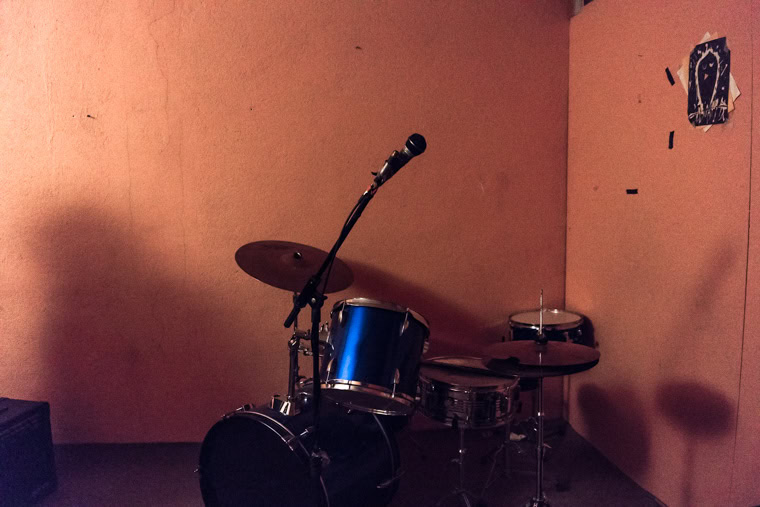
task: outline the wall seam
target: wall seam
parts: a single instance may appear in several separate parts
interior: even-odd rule
[[[570,128],[570,101],[571,53],[571,46],[573,15],[568,19],[567,58],[568,56],[567,69],[566,116],[566,128],[565,132],[566,148],[565,177],[565,208],[564,213],[565,217],[564,258],[563,308],[567,309],[568,295],[568,250],[569,228],[569,202],[570,198],[569,189],[570,161],[570,147],[569,142],[570,138],[569,134]],[[563,397],[561,411],[562,416],[569,425],[570,418],[571,376],[567,375],[564,380],[562,393]]]
[[[739,376],[734,433],[734,442],[732,452],[732,461],[730,485],[730,496],[735,499],[735,479],[738,437],[739,429],[739,414],[741,404],[742,386],[743,360],[746,331],[749,271],[750,248],[752,190],[753,186],[752,173],[753,164],[754,112],[754,59],[755,36],[754,29],[755,9],[757,2],[750,0],[750,71],[751,75],[750,86],[750,125],[749,132],[750,136],[749,153],[749,177],[747,223],[747,245],[745,263],[744,304],[739,364]]]

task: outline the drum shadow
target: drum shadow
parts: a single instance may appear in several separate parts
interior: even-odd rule
[[[734,430],[735,418],[735,408],[727,396],[707,385],[688,380],[676,380],[661,384],[656,390],[656,405],[659,410],[672,425],[685,435],[688,440],[695,438],[701,441],[724,436]],[[694,478],[691,473],[695,465],[694,445],[687,444],[684,459],[681,503],[690,506],[693,502],[693,484]]]
[[[407,307],[421,314],[429,321],[431,330],[430,350],[427,356],[445,353],[450,354],[479,355],[483,346],[494,342],[505,333],[506,322],[497,324],[488,323],[427,288],[381,270],[374,266],[353,260],[346,260],[354,274],[353,292],[358,293],[363,297],[391,302]]]
[[[614,463],[625,464],[624,472],[633,477],[637,476],[648,468],[651,448],[651,430],[645,414],[643,401],[635,390],[628,386],[619,384],[608,385],[603,387],[590,383],[578,388],[578,402],[582,416],[588,432],[587,439]]]

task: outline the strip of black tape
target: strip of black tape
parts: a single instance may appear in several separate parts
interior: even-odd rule
[[[674,131],[670,131],[669,136],[669,149],[673,149],[674,133]]]
[[[626,189],[626,194],[630,195],[634,195],[638,194],[638,189]]]
[[[666,70],[667,77],[669,81],[671,86],[673,86],[675,83],[674,79],[668,67],[666,67],[665,72]]]

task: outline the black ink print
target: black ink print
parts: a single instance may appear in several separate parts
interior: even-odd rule
[[[700,126],[723,123],[728,120],[728,104],[730,65],[730,51],[726,46],[726,38],[722,37],[696,46],[690,55],[689,66],[688,111],[689,121],[695,126]]]

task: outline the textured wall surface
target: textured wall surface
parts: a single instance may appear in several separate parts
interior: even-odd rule
[[[568,32],[567,10],[563,1],[452,2],[439,2],[3,1],[0,5],[0,395],[50,401],[56,442],[200,440],[221,414],[247,402],[262,403],[285,387],[287,332],[281,327],[292,295],[249,278],[234,263],[234,251],[247,242],[268,239],[290,240],[328,249],[353,204],[392,149],[399,149],[408,135],[418,131],[428,139],[428,150],[380,190],[340,253],[355,271],[356,284],[327,301],[363,295],[405,304],[427,316],[432,324],[432,352],[474,352],[503,335],[508,313],[534,307],[541,286],[550,305],[562,306],[564,293]]]
[[[734,456],[747,450],[748,440],[736,438],[739,395],[747,266],[751,133],[753,93],[753,51],[750,1],[649,2],[595,1],[571,20],[568,177],[567,305],[591,316],[602,355],[600,364],[588,373],[571,378],[570,422],[627,474],[669,505],[723,505],[730,499]],[[742,92],[728,123],[705,132],[693,129],[687,119],[686,95],[678,83],[671,87],[664,74],[691,51],[707,30],[725,35],[731,50],[731,70]],[[753,407],[757,407],[757,364],[746,351],[741,381]],[[750,336],[750,317],[757,319],[756,261],[752,259],[752,295],[747,301],[748,328],[743,347],[753,346],[757,357],[757,330]],[[757,504],[757,456],[745,454],[745,474],[754,474],[754,495],[744,493],[737,505]],[[742,417],[744,427],[757,429],[757,410]],[[668,132],[675,131],[673,150],[668,149]],[[750,253],[757,249],[757,231],[753,231]],[[638,195],[627,195],[629,188],[638,188]]]

